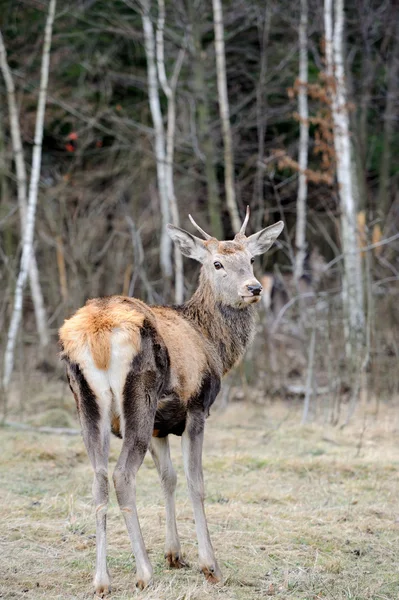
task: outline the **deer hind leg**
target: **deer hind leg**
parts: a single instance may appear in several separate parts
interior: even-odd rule
[[[139,522],[136,504],[136,476],[149,446],[152,434],[156,407],[156,392],[154,384],[155,376],[152,371],[138,371],[133,367],[127,377],[123,395],[124,436],[122,449],[113,474],[113,480],[119,505],[124,517],[136,563],[136,585],[142,590],[151,582],[153,571],[145,546]]]
[[[165,557],[168,563],[171,568],[180,568],[186,566],[186,563],[182,560],[180,542],[177,530],[175,508],[175,492],[177,479],[170,455],[170,450],[168,436],[161,438],[153,437],[151,441],[150,451],[159,475],[165,499],[166,515],[166,528]]]
[[[110,579],[107,567],[106,556],[106,522],[109,492],[108,473],[108,461],[110,436],[109,411],[109,405],[112,397],[100,379],[105,376],[100,372],[95,378],[95,383],[100,383],[102,394],[95,394],[93,390],[99,386],[90,386],[77,364],[69,364],[68,369],[68,378],[77,403],[83,438],[94,473],[92,490],[96,516],[96,568],[93,582],[97,596],[104,597],[110,590]]]
[[[189,412],[187,416],[186,428],[182,436],[182,448],[184,467],[188,485],[188,489],[193,508],[198,544],[200,568],[208,582],[215,583],[221,581],[222,575],[216,560],[209,533],[204,507],[204,486],[202,464],[202,453],[205,417],[205,413],[201,411]]]

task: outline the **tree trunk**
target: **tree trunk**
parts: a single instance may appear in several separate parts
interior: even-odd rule
[[[258,213],[256,219],[256,230],[262,229],[265,210],[264,193],[264,179],[265,171],[264,156],[266,125],[266,118],[267,96],[266,88],[267,58],[271,20],[272,14],[271,3],[267,2],[264,12],[260,38],[261,49],[259,78],[256,93],[256,114],[257,122],[258,150],[257,165],[254,190],[254,195],[257,199]]]
[[[0,204],[4,201],[6,202],[8,198],[7,171],[7,161],[6,150],[5,133],[3,123],[3,113],[2,98],[0,98]]]
[[[307,0],[301,0],[301,13],[299,31],[299,55],[300,59],[299,74],[299,87],[298,96],[300,127],[299,156],[299,182],[297,198],[297,208],[296,235],[295,239],[296,251],[294,271],[294,279],[297,284],[303,274],[306,255],[306,211],[307,189],[307,177],[306,172],[308,164],[308,141],[309,137],[308,106],[308,50],[307,37],[308,5]]]
[[[228,208],[233,229],[236,233],[240,230],[241,224],[235,196],[234,177],[234,169],[233,146],[229,115],[225,58],[224,33],[223,18],[221,0],[212,0],[213,8],[216,63],[218,91],[218,98],[224,143],[225,183],[226,203]]]
[[[4,361],[3,388],[7,392],[13,369],[15,345],[22,314],[23,292],[28,274],[32,253],[39,180],[41,167],[42,145],[43,132],[49,70],[50,51],[53,25],[55,13],[56,0],[50,0],[45,30],[43,47],[39,95],[38,100],[31,174],[25,227],[23,234],[23,247],[20,268],[15,291],[14,304],[8,335]]]
[[[334,140],[341,211],[341,226],[342,246],[344,257],[343,292],[343,303],[346,320],[346,349],[348,358],[353,357],[363,342],[364,321],[361,258],[358,245],[356,214],[356,208],[353,193],[351,150],[348,111],[346,100],[345,80],[343,56],[343,0],[335,0],[334,28],[332,15],[333,9],[332,0],[325,0],[324,11],[326,46],[326,67],[331,97],[331,107],[333,119]]]
[[[206,80],[200,30],[200,17],[194,9],[194,4],[189,0],[188,7],[190,16],[193,48],[193,70],[195,91],[197,103],[199,138],[200,146],[203,150],[205,166],[205,174],[207,185],[208,207],[212,235],[219,239],[223,239],[223,229],[221,215],[221,208],[216,170],[215,166],[216,162],[216,154],[211,131],[209,103]]]
[[[0,33],[0,66],[6,86],[12,144],[16,173],[19,210],[21,225],[21,238],[24,233],[27,207],[26,205],[27,185],[27,179],[20,128],[14,83],[7,59],[6,52],[1,32]],[[31,292],[40,344],[41,347],[46,347],[49,341],[49,337],[46,314],[34,249],[32,247],[32,254],[29,269],[29,277]]]
[[[380,215],[385,222],[389,211],[389,194],[390,174],[392,158],[392,140],[395,127],[395,121],[397,118],[396,107],[398,87],[399,67],[399,21],[397,21],[396,33],[391,60],[387,67],[387,88],[386,103],[384,117],[383,147],[379,172],[379,187],[377,208]]]
[[[183,48],[179,53],[174,68],[170,83],[169,83],[166,75],[164,57],[164,39],[165,5],[164,0],[158,0],[158,18],[156,38],[157,63],[159,80],[168,102],[167,119],[166,147],[165,175],[167,196],[173,224],[179,226],[179,215],[176,197],[174,191],[173,170],[176,114],[176,89],[178,79],[185,55]],[[174,248],[175,270],[175,300],[176,304],[182,304],[184,299],[184,285],[183,258],[181,253],[175,244]]]
[[[158,82],[155,58],[156,54],[153,28],[150,16],[150,3],[147,1],[141,3],[142,7],[142,18],[147,64],[148,91],[150,108],[154,127],[155,137],[155,148],[158,188],[162,220],[160,251],[160,262],[163,278],[164,276],[164,290],[167,296],[169,291],[172,274],[171,245],[172,243],[171,239],[167,233],[166,226],[170,219],[170,211],[167,191],[166,178],[166,173],[165,134],[160,104],[158,89]]]

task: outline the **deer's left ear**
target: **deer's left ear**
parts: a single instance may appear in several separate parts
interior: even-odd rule
[[[203,240],[200,239],[186,231],[178,227],[168,224],[167,227],[167,231],[173,241],[179,248],[183,255],[203,263],[208,252],[205,247]]]
[[[284,227],[284,223],[280,221],[254,234],[247,238],[246,243],[249,250],[253,256],[259,255],[265,253],[269,249],[280,234]]]

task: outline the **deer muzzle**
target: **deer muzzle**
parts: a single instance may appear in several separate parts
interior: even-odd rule
[[[241,299],[246,303],[250,304],[258,302],[260,299],[263,288],[259,281],[255,280],[246,281],[241,288],[240,293]]]

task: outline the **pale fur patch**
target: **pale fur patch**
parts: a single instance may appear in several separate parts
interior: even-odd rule
[[[137,354],[137,350],[132,344],[127,332],[122,329],[115,329],[110,336],[110,361],[107,370],[99,369],[95,363],[88,346],[79,351],[79,366],[82,371],[89,386],[97,399],[98,404],[102,418],[107,418],[108,414],[113,418],[118,418],[120,424],[119,428],[123,436],[124,428],[123,413],[122,409],[123,401],[123,390],[126,379],[133,357]]]
[[[132,309],[131,305],[124,303],[119,297],[111,298],[105,306],[94,301],[88,303],[76,312],[74,316],[66,320],[60,331],[60,339],[63,346],[63,354],[72,361],[80,365],[85,358],[86,351],[89,349],[95,365],[99,370],[108,370],[111,360],[111,332],[118,330],[118,341],[123,349],[131,348],[137,353],[140,348],[140,329],[144,320],[144,315]]]

